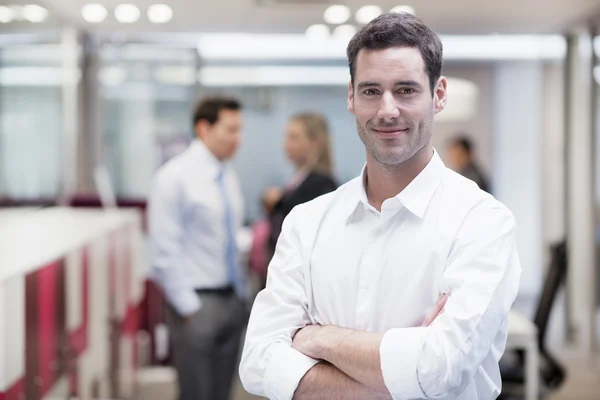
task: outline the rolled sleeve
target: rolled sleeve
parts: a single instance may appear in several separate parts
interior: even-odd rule
[[[264,391],[268,398],[274,400],[291,400],[299,383],[302,378],[318,361],[310,358],[285,344],[274,344],[270,349],[270,360],[265,372]]]
[[[427,333],[427,328],[410,328],[408,329],[392,329],[385,333],[380,346],[380,352],[381,366],[384,382],[389,391],[392,395],[394,400],[398,400],[424,398],[425,396],[419,382],[418,373],[418,367],[420,355]]]

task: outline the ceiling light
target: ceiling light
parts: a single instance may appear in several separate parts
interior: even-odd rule
[[[355,18],[358,23],[362,24],[366,24],[377,17],[382,14],[382,10],[379,6],[373,5],[367,5],[360,8],[356,13]]]
[[[22,11],[24,19],[30,22],[34,23],[38,23],[42,22],[47,19],[49,14],[48,10],[38,5],[27,5],[23,7]]]
[[[90,23],[99,23],[103,22],[106,18],[108,14],[107,9],[103,5],[99,4],[87,4],[83,6],[81,13],[84,20]]]
[[[326,23],[331,24],[342,24],[349,20],[351,14],[350,10],[347,6],[341,5],[333,5],[325,10],[323,17]]]
[[[400,13],[404,13],[415,14],[415,9],[411,6],[405,5],[401,5],[395,7],[390,10],[391,12]]]
[[[149,7],[148,12],[147,11],[148,18],[151,22],[159,24],[160,23],[167,23],[172,19],[173,15],[173,11],[168,5],[164,4],[156,4]]]
[[[333,35],[336,39],[341,40],[345,40],[349,41],[355,34],[357,32],[357,28],[355,26],[347,24],[346,24],[338,26],[334,29]]]
[[[15,13],[14,10],[8,7],[4,6],[0,6],[0,23],[9,23],[13,21],[15,17]]]
[[[138,21],[140,17],[140,12],[139,8],[132,4],[119,4],[115,9],[114,13],[117,20],[122,23],[133,23]]]
[[[325,40],[329,38],[330,33],[329,29],[326,25],[322,24],[315,24],[308,27],[305,33],[307,38],[311,40]]]

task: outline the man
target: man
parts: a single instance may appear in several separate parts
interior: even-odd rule
[[[167,319],[173,342],[175,366],[178,373],[181,400],[228,400],[234,374],[244,321],[245,307],[241,298],[244,288],[238,267],[235,234],[243,222],[243,200],[237,176],[227,162],[235,153],[240,140],[241,122],[240,104],[235,100],[223,98],[209,98],[198,104],[193,117],[193,124],[196,137],[187,150],[174,158],[158,171],[149,202],[149,226],[153,249],[153,266],[154,278],[163,289],[168,303]]]
[[[359,135],[365,146],[367,159],[362,175],[335,191],[296,208],[286,220],[269,271],[267,288],[257,296],[251,316],[239,373],[246,390],[273,399],[407,399],[436,398],[468,400],[489,400],[497,397],[501,387],[498,361],[504,350],[507,333],[507,314],[517,294],[520,268],[515,245],[513,216],[505,207],[464,178],[446,168],[432,146],[432,118],[446,105],[446,79],[441,77],[442,45],[435,33],[411,14],[387,13],[366,24],[350,41],[347,51],[351,75],[348,99],[348,110],[355,116]]]
[[[482,191],[490,192],[488,183],[481,169],[474,159],[473,150],[473,145],[470,139],[465,136],[460,136],[451,140],[448,146],[448,151],[450,166],[453,170],[459,173],[463,176],[475,182]]]

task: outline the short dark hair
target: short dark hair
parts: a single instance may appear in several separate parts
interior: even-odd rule
[[[196,106],[193,115],[193,126],[195,127],[200,120],[206,120],[211,125],[215,124],[218,121],[220,110],[231,110],[236,111],[242,109],[240,102],[232,98],[224,97],[210,97],[200,101]]]
[[[426,72],[429,78],[432,93],[440,76],[443,62],[443,47],[441,41],[435,32],[427,26],[417,17],[408,13],[387,12],[374,19],[359,30],[350,41],[347,47],[347,56],[350,70],[351,82],[353,86],[356,67],[356,59],[361,49],[375,50],[396,47],[405,47],[418,48],[424,61]]]
[[[453,138],[450,143],[452,145],[457,146],[463,149],[466,153],[470,155],[472,153],[473,149],[473,143],[470,138],[464,135],[462,135]]]

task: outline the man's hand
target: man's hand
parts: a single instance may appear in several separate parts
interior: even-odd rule
[[[327,350],[327,346],[331,346],[341,340],[352,331],[343,329],[330,325],[325,326],[317,325],[309,325],[297,331],[293,338],[292,347],[305,355],[314,359],[323,359],[324,352]]]
[[[443,311],[445,305],[449,297],[449,293],[445,293],[440,296],[432,309],[427,315],[423,321],[420,327],[428,327]]]

